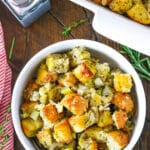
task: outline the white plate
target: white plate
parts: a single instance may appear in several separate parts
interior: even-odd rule
[[[95,31],[121,44],[125,45],[142,53],[146,55],[150,56],[150,26],[148,26],[142,25],[131,20],[126,17],[123,16],[115,13],[107,9],[87,0],[69,0],[77,4],[90,10],[95,14],[94,17],[92,24]]]

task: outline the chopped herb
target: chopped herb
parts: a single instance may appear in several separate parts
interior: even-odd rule
[[[11,59],[13,54],[13,50],[15,42],[15,37],[12,38],[10,49],[9,52],[9,59]]]
[[[8,134],[4,136],[4,139],[5,141],[9,139],[10,136]]]
[[[146,57],[142,58],[140,53],[129,48],[125,46],[121,45],[121,49],[123,50],[119,51],[123,54],[126,54],[130,60],[130,61],[132,65],[137,71],[140,77],[145,79],[149,81],[150,81],[150,58]]]
[[[7,113],[11,113],[11,105],[9,105],[9,107],[7,109]]]
[[[0,134],[3,132],[4,128],[4,126],[2,125],[0,125]]]
[[[64,29],[62,33],[64,35],[62,36],[66,36],[64,37],[68,36],[73,28],[77,28],[79,25],[83,24],[88,20],[84,19],[82,19],[78,21],[74,21],[71,26],[66,26],[62,29]]]

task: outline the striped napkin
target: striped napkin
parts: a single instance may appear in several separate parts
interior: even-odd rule
[[[0,21],[0,150],[13,150],[14,148],[13,130],[12,122],[10,105],[11,101],[11,85],[12,73],[10,68],[7,63],[7,59],[6,56],[4,40],[2,26]]]

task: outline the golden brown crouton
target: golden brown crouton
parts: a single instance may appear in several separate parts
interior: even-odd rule
[[[150,14],[142,2],[140,1],[141,2],[136,2],[136,4],[134,4],[132,8],[127,11],[127,15],[134,20],[142,24],[146,24],[149,25],[150,23]]]
[[[29,114],[33,112],[35,109],[35,108],[38,104],[38,102],[28,101],[26,102],[25,102],[21,105],[21,109],[23,113],[24,113],[24,112]]]
[[[23,96],[25,100],[29,101],[30,99],[31,94],[32,96],[33,91],[35,91],[39,89],[39,85],[33,80],[31,80],[28,84],[24,91]]]
[[[36,121],[30,118],[26,118],[21,121],[22,128],[24,132],[24,134],[28,137],[34,137],[36,135],[37,131],[41,129],[43,125],[43,121],[40,119],[36,120]]]
[[[58,118],[59,119],[64,115],[62,113],[58,113],[57,109],[54,105],[50,104],[49,104],[45,106],[44,106],[41,111],[41,116],[46,124],[48,125],[49,123],[49,125],[54,124],[57,120],[58,122]]]
[[[112,131],[108,133],[107,134],[107,145],[109,149],[110,150],[122,150],[129,142],[129,138],[127,134],[119,130],[115,130],[117,131]]]
[[[96,69],[94,65],[92,65],[92,62],[86,61],[84,62],[83,62],[75,68],[73,72],[76,77],[80,82],[84,83],[91,79],[92,78],[93,78],[96,72]]]
[[[105,127],[109,125],[112,125],[113,124],[112,115],[111,117],[111,112],[108,110],[103,110],[105,111],[101,111],[100,114],[99,121],[98,122],[98,126],[101,127]]]
[[[86,125],[87,120],[89,119],[87,115],[80,115],[82,116],[75,115],[77,116],[72,116],[72,117],[68,119],[69,123],[75,132],[77,133],[81,132],[86,129],[87,126]]]
[[[67,119],[63,120],[55,125],[54,128],[54,137],[57,142],[64,143],[68,144],[69,143],[73,141],[74,137],[74,135],[71,129]]]
[[[125,127],[126,126],[127,118],[128,120],[127,113],[125,111],[119,110],[120,111],[115,111],[113,115],[113,119],[117,128],[117,129],[121,129]]]
[[[114,87],[117,92],[127,93],[131,91],[132,85],[132,80],[131,75],[123,73],[115,73],[114,76]]]
[[[77,133],[81,132],[94,124],[98,121],[98,111],[97,107],[94,107],[86,113],[82,115],[75,115],[69,118],[68,120],[71,126],[76,133]]]
[[[66,73],[64,77],[59,80],[59,84],[67,87],[72,87],[76,84],[77,80],[73,74],[71,73]]]
[[[44,129],[40,131],[36,134],[36,136],[41,144],[46,148],[50,148],[50,147],[52,144],[52,133],[50,129],[49,128],[45,128],[47,129]]]
[[[101,5],[105,6],[109,4],[112,0],[92,0],[95,2]]]
[[[133,5],[133,0],[112,0],[112,1],[109,5],[109,7],[111,10],[116,12],[122,14],[129,10]]]
[[[124,93],[116,93],[113,99],[113,102],[116,106],[125,111],[128,113],[128,112],[132,112],[134,108],[134,104],[132,99],[130,95],[126,93],[122,94]]]
[[[64,106],[70,111],[74,114],[76,115],[80,115],[82,114],[87,110],[88,106],[88,100],[85,99],[81,96],[75,93],[71,93],[67,95],[64,95],[66,96],[62,99],[61,104]]]

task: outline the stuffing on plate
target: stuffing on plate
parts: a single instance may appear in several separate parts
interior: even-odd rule
[[[130,74],[125,73],[118,68],[112,68],[110,63],[105,62],[101,62],[101,60],[94,58],[86,47],[75,47],[67,52],[56,54],[50,54],[42,61],[37,70],[35,77],[27,83],[25,90],[24,88],[23,97],[24,101],[20,108],[21,124],[25,135],[29,138],[33,138],[37,140],[43,148],[51,150],[77,150],[120,150],[127,146],[130,140],[131,135],[134,128],[134,122],[135,106],[133,97],[131,95],[131,91],[133,86],[132,77]]]
[[[108,7],[111,10],[120,14],[122,14],[126,15],[135,21],[140,23],[143,24],[150,25],[150,0],[91,0],[98,4],[104,6]]]

